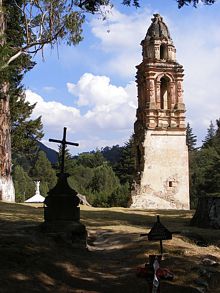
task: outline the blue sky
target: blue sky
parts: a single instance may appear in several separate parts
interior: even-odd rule
[[[141,9],[136,9],[132,7],[128,8],[118,4],[122,1],[113,1],[115,6],[109,14],[106,21],[97,16],[88,16],[84,27],[84,39],[78,46],[68,47],[63,44],[57,49],[51,50],[49,46],[44,51],[44,62],[40,53],[35,58],[37,64],[24,78],[27,99],[32,103],[37,102],[32,118],[42,115],[45,135],[42,142],[52,148],[57,148],[56,144],[47,142],[49,138],[62,138],[63,127],[67,126],[67,137],[69,141],[79,142],[80,146],[77,148],[71,147],[71,152],[74,154],[116,144],[123,145],[129,138],[133,132],[137,100],[135,80],[136,67],[142,60],[140,42],[145,36],[154,13],[160,13],[168,26],[177,51],[177,61],[183,65],[185,71],[184,86],[184,100],[187,108],[186,117],[198,139],[198,144],[204,139],[209,122],[220,117],[220,35],[219,0],[214,6],[207,6],[201,5],[196,9],[190,6],[178,10],[176,0],[146,0],[141,2]]]

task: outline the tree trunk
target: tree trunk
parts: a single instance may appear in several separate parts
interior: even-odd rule
[[[192,219],[190,225],[195,226],[203,228],[211,228],[220,229],[220,197],[208,196],[204,197],[199,198],[199,199],[196,211]]]
[[[8,85],[6,81],[0,85],[0,200],[14,202],[15,200],[15,195],[13,183],[11,175],[11,144],[10,121],[10,111],[9,106]],[[5,24],[3,10],[2,0],[0,0],[0,46],[3,46],[4,42],[3,36],[5,29]]]

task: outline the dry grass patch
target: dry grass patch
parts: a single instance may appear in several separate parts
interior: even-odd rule
[[[81,206],[81,221],[86,225],[89,235],[89,250],[84,249],[73,249],[70,244],[66,243],[60,238],[50,238],[40,232],[39,225],[43,220],[43,212],[42,205],[28,205],[0,203],[0,242],[1,256],[0,281],[2,293],[33,292],[82,292],[106,293],[129,292],[133,293],[148,292],[147,280],[137,278],[135,274],[136,267],[145,264],[149,254],[158,253],[159,243],[155,242],[149,242],[146,237],[140,237],[140,233],[147,233],[156,220],[156,214],[160,215],[161,222],[171,231],[178,231],[182,233],[174,235],[172,240],[163,242],[165,254],[162,265],[170,268],[175,273],[175,279],[171,282],[162,282],[161,292],[176,293],[198,292],[195,281],[201,278],[200,273],[201,268],[208,269],[200,262],[207,256],[212,256],[220,261],[220,249],[219,245],[220,231],[190,227],[189,222],[194,212],[188,211],[153,211],[119,208],[96,208]],[[216,286],[215,280],[220,281],[220,266],[208,268],[214,270],[211,275],[209,292],[219,292],[218,283]],[[204,244],[208,247],[201,247],[195,244],[199,242]]]

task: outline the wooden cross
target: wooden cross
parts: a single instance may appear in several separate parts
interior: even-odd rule
[[[64,173],[64,167],[65,153],[65,149],[66,145],[80,146],[78,145],[80,144],[66,141],[66,132],[67,128],[65,126],[64,128],[63,134],[63,138],[62,140],[50,139],[49,138],[49,142],[54,142],[61,143],[62,147],[62,151],[61,166],[61,173]]]

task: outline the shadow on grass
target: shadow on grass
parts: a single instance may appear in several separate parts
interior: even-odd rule
[[[5,221],[3,226],[8,228],[8,233],[1,230],[1,238],[0,242],[1,256],[1,265],[0,270],[1,288],[0,292],[78,292],[135,292],[136,288],[141,292],[146,292],[147,283],[142,281],[136,285],[135,267],[139,264],[144,261],[144,246],[137,248],[132,243],[132,235],[125,235],[124,243],[120,247],[120,239],[123,235],[105,231],[103,238],[96,243],[91,251],[84,249],[73,249],[71,245],[58,238],[50,238],[40,232],[38,226],[33,227],[33,222],[28,229],[29,222],[25,222],[17,223],[18,227],[16,233],[10,234],[9,232],[15,229],[12,222]],[[25,224],[25,229],[20,228]],[[141,251],[141,260],[139,255]]]
[[[137,227],[141,228],[145,228],[150,229],[156,221],[156,215],[160,215],[160,219],[163,224],[167,226],[168,229],[176,228],[178,227],[182,228],[184,226],[188,226],[191,218],[191,211],[186,216],[186,212],[179,212],[177,217],[177,211],[151,211],[138,211],[142,213],[140,215],[137,210],[124,209],[124,211],[114,211],[110,209],[99,210],[81,210],[81,216],[82,220],[86,222],[90,226],[101,226],[106,225],[106,226],[122,224],[120,225],[128,225]]]
[[[91,232],[91,237],[89,241],[90,250],[84,249],[73,249],[71,245],[56,237],[52,238],[40,232],[38,225],[42,220],[42,210],[15,205],[7,206],[0,204],[3,214],[0,223],[0,244],[1,256],[0,277],[1,293],[26,293],[38,292],[73,293],[86,292],[113,293],[121,292],[136,293],[149,292],[146,280],[136,278],[136,267],[145,263],[147,255],[158,250],[158,243],[152,243],[140,237],[139,232],[117,232],[112,230],[111,225],[121,225],[138,227],[142,229],[149,228],[156,221],[155,212],[141,211],[142,215],[131,210],[115,211],[110,209],[100,210],[81,210],[81,218]],[[177,277],[172,283],[161,282],[161,292],[175,293],[180,292],[197,292],[192,287],[194,270],[198,256],[188,257],[181,254],[181,247],[176,247],[176,253],[170,254],[164,261],[164,265],[169,267]],[[173,212],[163,213],[160,220],[171,230],[174,226],[182,227],[187,224],[187,218],[183,212],[177,219]],[[181,277],[185,277],[188,281],[184,285],[180,283]],[[5,220],[4,215],[9,215]]]

